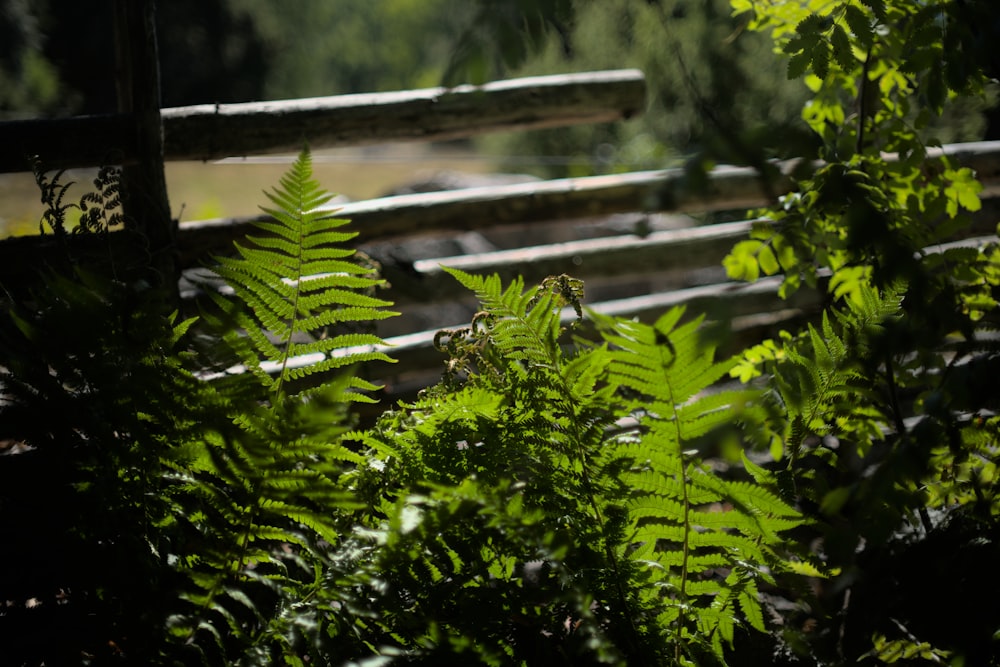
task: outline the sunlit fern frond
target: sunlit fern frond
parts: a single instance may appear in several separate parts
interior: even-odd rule
[[[356,259],[354,250],[346,246],[358,233],[342,230],[348,221],[334,218],[321,207],[333,198],[312,178],[311,155],[305,148],[274,190],[266,194],[272,205],[261,208],[274,219],[255,224],[260,233],[247,236],[247,245],[237,244],[238,257],[218,257],[217,273],[234,289],[235,300],[215,293],[214,300],[242,331],[230,335],[230,340],[248,368],[276,395],[285,391],[288,382],[374,360],[392,362],[383,350],[385,342],[374,334],[344,330],[344,325],[369,323],[396,315],[386,309],[391,303],[372,295],[375,289],[383,284],[372,267]],[[374,386],[357,378],[345,394],[345,398],[359,398],[356,389],[372,390]],[[328,327],[341,332],[327,335]]]
[[[176,556],[185,585],[178,584],[180,603],[169,624],[178,644],[200,653],[190,663],[232,664],[248,658],[237,654],[242,645],[262,649],[260,664],[274,664],[276,650],[296,632],[295,623],[314,624],[324,612],[317,606],[288,604],[291,600],[340,598],[343,591],[323,589],[323,580],[332,567],[330,554],[346,547],[358,501],[344,479],[364,459],[343,445],[350,424],[349,403],[373,400],[363,393],[377,388],[349,368],[368,361],[389,361],[384,341],[370,333],[352,331],[389,316],[388,303],[372,294],[381,283],[372,267],[344,245],[356,235],[341,228],[347,223],[320,209],[331,198],[312,178],[309,152],[305,149],[268,197],[272,205],[264,209],[273,219],[257,224],[258,232],[236,247],[237,256],[218,258],[218,273],[232,289],[232,294],[212,293],[216,309],[205,309],[208,322],[223,326],[223,337],[249,373],[227,373],[215,384],[227,401],[229,422],[192,450],[194,464],[178,470],[177,515],[183,516],[184,552]],[[255,377],[266,390],[264,397],[255,383],[245,381]],[[306,388],[289,384],[308,381]]]
[[[551,366],[560,356],[559,338],[562,328],[560,306],[567,305],[559,289],[551,285],[542,285],[526,290],[522,278],[515,279],[505,289],[498,275],[483,277],[444,267],[446,271],[474,293],[483,305],[483,315],[489,317],[490,343],[509,358],[536,367]],[[476,333],[474,325],[472,335]]]
[[[660,607],[660,624],[671,629],[679,652],[701,641],[704,649],[721,659],[725,645],[733,641],[735,624],[742,621],[762,631],[765,625],[757,593],[757,581],[770,579],[768,572],[781,560],[773,550],[782,544],[781,532],[802,524],[800,514],[763,486],[722,478],[700,460],[697,447],[719,429],[740,422],[749,394],[741,390],[723,392],[712,386],[732,368],[733,361],[715,362],[714,348],[704,342],[699,332],[700,319],[681,324],[683,309],[670,310],[653,325],[597,316],[612,355],[610,379],[626,395],[639,435],[631,445],[633,466],[622,479],[634,492],[628,504],[627,539],[622,548],[633,563],[647,567],[650,585],[643,589],[646,603]]]

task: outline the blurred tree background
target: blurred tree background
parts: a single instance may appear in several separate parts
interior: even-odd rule
[[[232,102],[404,89],[526,75],[637,66],[646,74],[650,90],[648,110],[634,122],[494,136],[480,141],[479,150],[502,156],[501,169],[533,171],[545,176],[575,175],[685,164],[707,167],[715,163],[758,165],[771,157],[810,156],[814,141],[799,117],[806,93],[799,81],[790,81],[769,40],[744,29],[743,20],[733,18],[727,0],[312,0],[174,0],[158,3],[163,103],[167,106]],[[110,3],[89,0],[0,0],[0,119],[114,111],[112,22]],[[940,141],[971,140],[998,133],[987,128],[986,103],[955,109],[935,131]]]
[[[754,165],[766,156],[809,154],[811,139],[799,116],[807,92],[799,81],[788,81],[767,37],[743,31],[741,22],[731,18],[728,0],[577,0],[567,28],[550,32],[538,51],[519,60],[513,71],[521,75],[564,71],[635,67],[645,72],[649,87],[649,105],[643,117],[635,123],[565,128],[507,138],[502,152],[527,155],[561,155],[569,158],[565,164],[548,164],[547,175],[573,175],[627,169],[656,168],[689,159]],[[502,54],[511,50],[502,40],[496,45]]]
[[[636,66],[646,74],[650,98],[645,115],[634,123],[560,129],[484,139],[485,144],[508,157],[508,166],[515,166],[529,156],[540,156],[535,170],[549,177],[686,165],[694,176],[719,163],[761,167],[771,158],[813,157],[817,140],[800,119],[808,92],[800,79],[788,80],[786,60],[774,52],[770,38],[745,30],[749,15],[733,18],[729,0],[477,0],[479,10],[454,51],[446,80],[478,80],[512,74],[536,74]],[[941,143],[1000,137],[1000,118],[995,107],[995,90],[981,100],[956,102],[927,133]],[[999,32],[997,19],[982,29],[986,44]],[[970,4],[985,7],[989,0],[970,0]]]
[[[270,0],[173,0],[157,4],[163,102],[167,106],[207,103],[222,103],[411,88],[439,84],[454,40],[471,15],[464,0],[298,0],[289,4]],[[0,111],[5,117],[109,112],[115,109],[112,3],[94,0],[0,0],[0,82],[9,83],[0,89]]]

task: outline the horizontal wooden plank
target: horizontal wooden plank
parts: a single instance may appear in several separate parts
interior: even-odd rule
[[[672,169],[564,179],[438,192],[401,195],[339,205],[330,215],[351,220],[361,242],[402,235],[428,232],[480,230],[507,223],[533,223],[632,212],[705,212],[751,209],[768,203],[759,175],[754,169],[724,166],[712,170],[703,182],[693,183],[682,169]],[[262,215],[188,222],[180,226],[179,241],[182,265],[191,265],[207,254],[225,251],[232,241],[251,231],[253,222],[265,219]],[[1000,194],[1000,141],[947,145],[939,150],[954,159],[955,164],[972,168],[987,188],[983,196]],[[772,194],[785,194],[791,186],[790,174],[796,165],[791,162],[779,165],[781,175],[769,186]]]
[[[692,271],[719,265],[736,242],[746,237],[753,223],[749,220],[707,226],[654,232],[644,236],[632,235],[604,237],[492,252],[418,260],[412,266],[396,267],[390,264],[384,264],[385,276],[393,287],[389,296],[397,302],[444,300],[465,294],[464,288],[441,267],[446,266],[477,274],[498,274],[505,282],[521,275],[527,284],[534,284],[551,275],[568,274],[581,278],[607,277],[669,271]]]
[[[306,141],[315,149],[396,141],[426,141],[462,138],[499,130],[531,129],[615,121],[641,113],[645,106],[645,79],[639,70],[630,69],[512,79],[483,85],[221,105],[199,105],[161,110],[166,160],[204,160],[278,152],[298,152]],[[134,122],[127,113],[51,120],[43,119],[0,123],[0,172],[30,171],[28,156],[39,155],[49,169],[132,163],[136,156]]]
[[[443,290],[453,289],[435,266],[442,261],[465,270],[481,272],[498,272],[510,278],[516,272],[523,272],[528,280],[539,280],[547,275],[564,273],[616,275],[620,271],[638,271],[673,266],[684,268],[709,265],[712,257],[721,258],[731,245],[742,238],[750,223],[740,222],[637,236],[623,236],[505,251],[456,259],[448,258],[428,259],[414,265],[385,262],[385,272],[390,281],[398,287],[401,300],[425,300]],[[230,219],[186,224],[180,227],[179,246],[182,266],[200,266],[211,253],[224,253],[231,249],[233,240],[250,231],[252,218],[235,221]],[[18,275],[48,261],[59,244],[52,236],[11,238],[0,241],[0,282],[16,281]],[[393,208],[391,200],[415,200],[429,195],[405,195],[397,197],[345,205],[337,215],[354,219],[353,229],[360,231],[362,240],[374,240],[381,237],[378,221],[386,221],[387,229],[395,229],[393,218],[385,213]],[[480,215],[472,217],[448,216],[446,205],[435,211],[424,227],[417,227],[413,231],[439,231],[450,227],[484,229],[491,226],[489,214],[491,199],[472,193],[471,201],[479,201]],[[995,230],[1000,199],[984,199],[984,210],[975,216],[971,234],[981,234]],[[124,241],[116,231],[105,240],[74,237],[68,240],[75,246],[88,242],[82,251],[95,256],[108,253],[108,242],[115,246]],[[569,193],[588,193],[587,182],[593,179],[568,179],[573,183],[564,190]],[[468,190],[434,194],[438,201],[467,198]],[[407,206],[405,202],[397,202],[419,218],[421,206]],[[607,177],[597,177],[597,188],[607,187]],[[532,220],[531,209],[526,209],[522,221]],[[533,222],[541,223],[554,218],[544,217]],[[526,200],[531,196],[522,192]]]
[[[680,306],[686,308],[686,317],[704,315],[709,324],[721,324],[722,328],[710,329],[707,335],[711,341],[720,346],[720,354],[732,354],[778,331],[815,318],[825,304],[823,284],[829,274],[825,270],[820,277],[821,289],[814,290],[804,286],[786,299],[781,299],[777,292],[782,280],[780,276],[763,278],[754,283],[727,282],[586,304],[591,309],[599,313],[651,323],[672,308]],[[371,367],[368,372],[373,380],[385,382],[388,398],[395,400],[437,380],[443,370],[445,355],[432,345],[438,330],[428,330],[389,338],[383,351],[399,361],[396,365]],[[997,241],[994,235],[967,239],[928,248],[926,252],[942,252],[953,247],[979,247]],[[575,313],[568,308],[563,311],[562,320],[567,324],[575,318]],[[456,329],[469,325],[465,322],[440,327],[444,329]],[[593,333],[585,329],[577,334],[592,338]],[[744,223],[734,223],[732,231],[739,225]]]
[[[614,121],[640,114],[645,108],[645,81],[641,72],[633,69],[520,78],[476,86],[440,87],[417,90],[226,105],[203,105],[163,110],[166,158],[205,160],[225,157],[280,152],[298,152],[305,141],[315,148],[415,140],[422,141],[456,139],[498,130],[533,129]]]
[[[402,235],[436,231],[462,231],[484,229],[500,224],[543,222],[554,220],[592,217],[633,211],[701,211],[746,209],[765,203],[757,173],[749,168],[723,167],[712,171],[703,188],[692,189],[683,170],[678,169],[565,179],[439,192],[402,195],[340,205],[331,215],[351,220],[361,242]],[[265,219],[262,215],[184,223],[180,228],[179,241],[183,264],[190,264],[206,254],[226,249],[231,241],[251,231],[253,222]]]

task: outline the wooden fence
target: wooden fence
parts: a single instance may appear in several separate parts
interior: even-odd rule
[[[343,205],[331,214],[352,220],[362,250],[380,262],[391,288],[384,294],[404,316],[380,323],[379,333],[386,337],[399,363],[388,369],[390,394],[406,395],[439,377],[443,356],[432,347],[437,330],[467,323],[475,311],[475,302],[441,266],[449,266],[476,273],[497,273],[507,281],[520,274],[531,285],[551,275],[568,274],[584,279],[588,304],[597,311],[650,321],[677,304],[730,324],[729,343],[736,348],[816,315],[823,306],[823,295],[804,288],[785,302],[777,296],[778,279],[763,279],[751,285],[727,281],[721,262],[734,244],[747,237],[752,221],[710,222],[713,213],[739,211],[766,204],[758,174],[752,169],[724,167],[713,170],[701,189],[690,187],[682,170],[633,173],[397,196]],[[993,237],[1000,209],[1000,143],[984,142],[946,146],[942,150],[957,164],[974,168],[986,187],[983,208],[964,242],[977,243]],[[208,251],[220,251],[258,218],[232,218],[183,224],[178,242],[186,265]],[[771,192],[783,193],[790,185],[787,178],[770,183]],[[197,283],[197,270],[187,275]]]
[[[431,345],[437,329],[467,323],[476,306],[440,265],[510,278],[520,274],[530,283],[565,272],[585,280],[589,305],[604,313],[652,319],[673,305],[686,304],[730,325],[735,346],[818,312],[823,296],[803,289],[787,302],[776,298],[777,280],[765,279],[751,285],[729,283],[721,269],[722,257],[749,231],[750,221],[709,224],[711,213],[741,211],[766,203],[763,193],[780,194],[790,186],[787,174],[762,187],[759,173],[749,169],[720,167],[695,188],[681,170],[664,170],[397,196],[346,204],[332,215],[352,219],[360,248],[380,263],[391,287],[385,294],[404,315],[379,325],[399,363],[386,370],[390,396],[403,396],[435,379],[443,358]],[[127,85],[120,85],[121,113],[109,116],[0,124],[0,171],[25,170],[27,155],[39,155],[54,168],[117,162],[140,172],[131,180],[132,195],[163,209],[166,195],[162,180],[163,159],[213,159],[227,156],[296,151],[306,141],[315,148],[386,141],[446,139],[514,128],[533,128],[628,119],[645,106],[642,73],[627,70],[513,80],[479,86],[234,105],[210,105],[162,110],[149,106],[158,96],[149,60],[155,57],[155,41],[136,43],[136,31],[149,30],[151,0],[118,0],[120,53]],[[142,230],[153,248],[168,249],[170,260],[158,268],[178,275],[181,298],[216,285],[205,258],[228,249],[256,218],[232,218],[177,224],[164,218],[155,210]],[[993,234],[998,212],[993,196],[1000,192],[1000,143],[950,145],[943,149],[957,164],[972,167],[987,187],[986,204],[968,243]],[[0,283],[45,260],[52,241],[30,236],[0,242]],[[794,165],[781,165],[783,175]]]
[[[306,140],[315,148],[407,141],[434,141],[464,138],[491,131],[541,128],[613,121],[641,113],[646,98],[643,74],[635,70],[611,71],[523,78],[480,85],[237,104],[217,104],[161,109],[164,160],[209,160],[238,156],[298,151]],[[140,158],[135,131],[136,121],[131,112],[53,120],[29,120],[0,123],[0,172],[23,171],[28,168],[27,155],[42,155],[49,169],[136,163]]]

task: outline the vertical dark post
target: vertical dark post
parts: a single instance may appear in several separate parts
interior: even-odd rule
[[[138,151],[138,162],[123,167],[123,204],[127,227],[141,235],[148,247],[150,263],[150,280],[176,297],[178,267],[176,246],[177,224],[171,218],[164,171],[159,67],[155,23],[155,0],[115,0],[115,37],[118,67],[117,78],[118,105],[120,111],[133,115]]]

